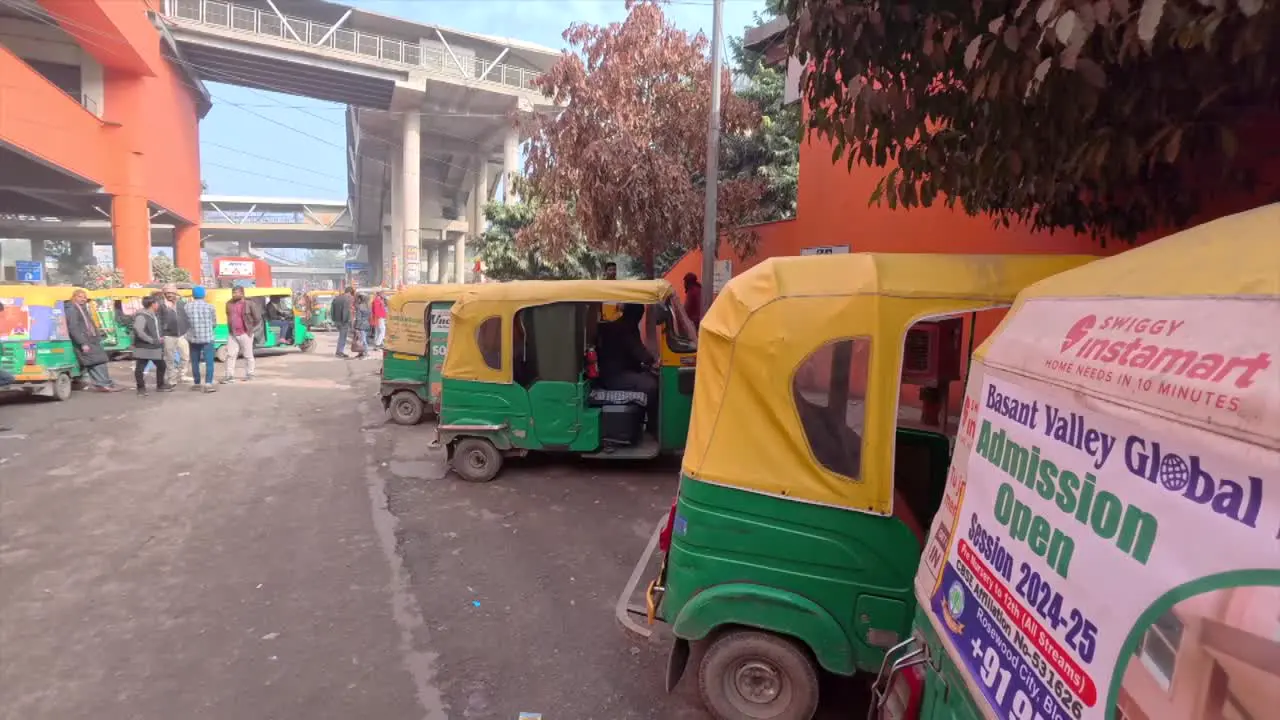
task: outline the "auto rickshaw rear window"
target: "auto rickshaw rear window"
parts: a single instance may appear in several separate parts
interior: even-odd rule
[[[832,472],[853,480],[860,478],[866,393],[872,340],[863,336],[830,342],[814,350],[798,367],[793,377],[793,399],[796,405],[805,439],[817,461]]]
[[[502,367],[502,322],[500,316],[493,316],[484,320],[477,329],[476,343],[484,361],[489,368],[499,371]]]

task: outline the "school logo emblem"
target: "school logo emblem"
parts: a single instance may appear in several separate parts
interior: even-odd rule
[[[947,604],[950,615],[954,618],[959,619],[963,614],[965,607],[965,593],[959,581],[955,581],[948,587],[947,598]]]

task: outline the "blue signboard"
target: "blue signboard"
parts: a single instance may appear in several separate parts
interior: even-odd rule
[[[360,272],[368,271],[368,264],[363,262],[345,262],[345,270],[347,273]]]
[[[43,281],[43,274],[44,268],[42,262],[34,261],[15,261],[15,268],[16,278],[18,282],[24,282],[37,283]]]

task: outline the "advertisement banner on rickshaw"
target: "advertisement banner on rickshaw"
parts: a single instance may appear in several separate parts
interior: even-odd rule
[[[1274,706],[1280,681],[1280,529],[1280,455],[1270,449],[977,362],[968,385],[948,487],[923,555],[916,586],[979,704],[990,717],[1023,720],[1099,720],[1118,716],[1159,718],[1262,717]],[[1272,368],[1237,389],[1244,407],[1263,405],[1280,394],[1280,375]],[[1006,332],[1040,333],[1014,320]],[[1204,693],[1214,683],[1234,693]]]
[[[63,339],[67,337],[62,301],[52,304],[29,304],[24,298],[10,297],[0,297],[0,304],[3,308],[0,312],[0,341],[17,341],[40,342]]]
[[[429,366],[429,382],[431,390],[431,397],[436,398],[440,397],[442,378],[442,369],[447,349],[447,344],[451,322],[451,303],[436,303],[431,306],[430,319],[429,342],[430,353]]]

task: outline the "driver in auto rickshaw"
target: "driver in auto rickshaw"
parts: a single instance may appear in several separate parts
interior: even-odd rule
[[[641,337],[640,324],[646,308],[639,304],[628,304],[622,307],[621,317],[613,321],[599,323],[597,331],[597,338],[601,387],[610,390],[641,392],[647,395],[646,412],[646,427],[651,432],[657,427],[656,416],[658,405],[658,380],[654,373],[655,359]]]
[[[284,296],[276,296],[271,298],[266,307],[266,315],[268,323],[277,329],[278,334],[283,344],[293,344],[293,334],[294,318],[292,310],[286,307]]]

